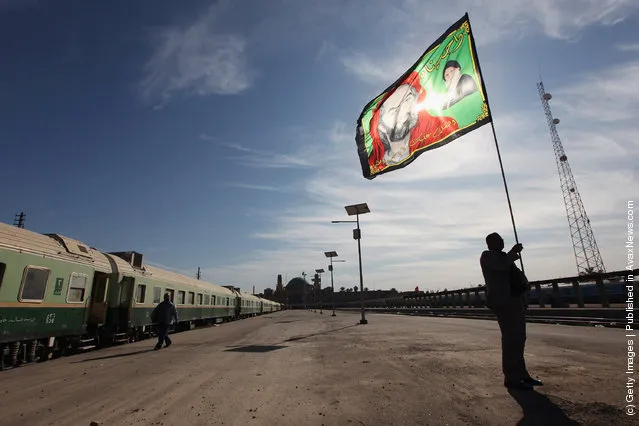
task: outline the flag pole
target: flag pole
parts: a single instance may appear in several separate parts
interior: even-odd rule
[[[486,105],[488,113],[490,117],[490,122],[496,149],[505,191],[515,238],[516,243],[519,243],[517,231],[514,216],[504,169],[497,138],[494,125],[494,120],[491,109],[487,90],[486,90],[483,73],[481,68],[477,50],[474,43],[473,44],[474,38],[470,38],[472,49],[476,59],[477,70],[480,76],[480,81],[483,87],[484,94],[486,99]],[[468,19],[469,31],[471,35],[473,34],[469,16],[467,12],[466,15]],[[520,252],[520,263],[522,272],[524,272],[523,260]]]
[[[509,210],[515,238],[516,243],[519,243],[517,231],[510,198],[506,179],[502,161],[499,148],[494,126],[492,114],[491,115],[491,126],[493,134],[496,149],[501,171],[502,178],[506,194]],[[520,263],[522,272],[524,272],[524,267],[522,258],[520,252]],[[486,94],[487,105],[488,103],[488,98]],[[490,108],[488,105],[488,109],[490,113]]]

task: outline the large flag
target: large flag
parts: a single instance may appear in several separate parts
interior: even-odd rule
[[[468,13],[453,25],[435,42],[426,51],[410,69],[386,90],[366,105],[358,120],[357,127],[356,143],[364,177],[372,179],[381,174],[404,167],[425,151],[440,147],[469,132],[491,121],[484,84],[481,76],[468,15]]]

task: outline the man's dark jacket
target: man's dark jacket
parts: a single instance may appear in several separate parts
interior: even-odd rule
[[[170,324],[172,319],[175,318],[175,322],[178,323],[178,317],[177,310],[174,304],[170,301],[165,300],[158,304],[152,313],[151,319],[154,323],[167,325]]]

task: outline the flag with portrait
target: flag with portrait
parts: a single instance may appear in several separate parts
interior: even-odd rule
[[[471,131],[491,121],[484,84],[481,75],[467,13],[434,42],[410,69],[386,90],[366,105],[358,120],[357,126],[356,143],[364,177],[372,179],[379,175],[408,165],[423,152],[440,147]]]

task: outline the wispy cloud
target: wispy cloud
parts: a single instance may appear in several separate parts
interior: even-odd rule
[[[313,166],[309,159],[310,157],[301,152],[294,155],[277,153],[254,149],[237,143],[220,142],[216,138],[206,134],[200,134],[201,139],[213,142],[219,145],[241,153],[244,155],[228,158],[248,167],[265,168],[305,168]]]
[[[639,115],[639,89],[636,85],[620,84],[618,83],[639,72],[639,61],[632,61],[616,67],[609,68],[605,74],[598,72],[590,72],[582,76],[579,83],[571,85],[556,92],[556,99],[552,101],[574,114],[586,119],[613,123],[622,120],[635,120]],[[605,103],[607,108],[600,108]]]
[[[228,95],[242,93],[252,84],[253,76],[248,70],[246,53],[247,43],[243,35],[217,32],[216,27],[228,8],[228,1],[224,0],[213,4],[206,13],[199,17],[190,25],[165,28],[156,34],[154,52],[145,67],[146,76],[141,83],[141,92],[145,100],[161,105],[169,101],[176,95],[191,96],[204,96],[213,94]]]
[[[639,52],[639,43],[626,43],[622,44],[618,44],[614,47],[618,50],[622,52]]]
[[[275,186],[261,185],[252,184],[238,183],[230,183],[225,186],[231,187],[245,189],[261,191],[281,191],[281,188],[273,187]]]
[[[463,11],[470,10],[476,42],[480,45],[487,45],[497,42],[513,43],[519,39],[542,31],[547,37],[564,40],[575,40],[585,28],[597,25],[608,26],[621,22],[639,10],[639,3],[632,0],[569,0],[558,2],[543,0],[534,0],[523,2],[515,2],[508,0],[499,0],[488,3],[481,0],[453,0],[445,3],[406,1],[390,3],[380,0],[366,1],[367,18],[384,24],[376,27],[374,34],[377,43],[358,50],[341,49],[340,61],[345,68],[364,82],[376,84],[390,84],[409,67],[414,63],[428,45],[424,40],[436,40],[447,27],[461,17]],[[416,15],[422,19],[413,19]]]

